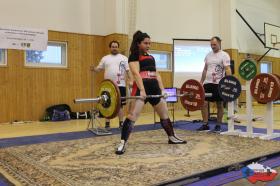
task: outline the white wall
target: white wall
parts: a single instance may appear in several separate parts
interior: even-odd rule
[[[106,25],[108,25],[104,23],[106,23],[105,14],[105,1],[103,0],[90,0],[90,5],[89,5],[91,10],[90,15],[90,24],[91,30],[90,28],[90,33],[93,33],[97,35],[104,35],[106,32]]]
[[[172,43],[172,39],[175,38],[202,39],[207,39],[215,35],[219,34],[219,10],[216,8],[219,7],[219,0],[138,0],[137,9],[137,18],[136,29],[140,29],[150,34],[153,41],[161,42],[166,43]]]
[[[264,22],[271,23],[275,25],[280,25],[280,1],[278,0],[236,0],[236,6],[239,11],[254,29],[258,33],[264,33]],[[253,33],[248,27],[241,19],[240,17],[236,15],[237,42],[237,47],[240,52],[249,53],[259,54],[263,54],[267,51]],[[274,51],[270,51],[268,55],[271,56],[280,57],[280,51]]]
[[[90,21],[91,33],[97,35],[107,35],[112,33],[116,33],[116,22],[117,24],[116,17],[116,12],[117,0],[90,0],[90,4],[91,12]]]
[[[140,29],[150,34],[153,41],[168,43],[172,43],[172,38],[199,38],[197,39],[209,38],[215,35],[221,36],[223,40],[223,48],[229,49],[230,48],[238,49],[242,52],[260,54],[264,54],[266,50],[263,46],[239,17],[234,10],[238,9],[258,33],[264,33],[263,28],[264,22],[280,25],[280,0],[197,0],[138,0],[137,9],[136,29]],[[278,57],[280,53],[279,51],[271,51],[268,55]]]
[[[135,31],[139,29],[149,33],[153,41],[165,43],[172,43],[172,38],[179,38],[206,39],[216,35],[221,36],[223,40],[223,48],[238,48],[241,52],[262,54],[266,51],[262,45],[248,28],[235,13],[236,7],[254,28],[258,32],[263,33],[263,23],[268,22],[273,24],[280,25],[280,0],[176,0],[136,0],[136,7],[135,12],[130,13],[133,8],[129,7],[132,0],[0,0],[0,25],[17,26],[21,26],[35,28],[46,28],[52,30],[81,33],[100,35],[107,35],[113,33],[122,33],[127,34],[131,28],[131,18],[135,15]],[[272,51],[268,55],[276,56],[280,56],[279,51]]]
[[[118,33],[128,34],[128,30],[129,16],[129,12],[128,8],[129,2],[127,2],[132,0],[115,0],[116,2],[116,12],[115,16],[116,20],[115,25],[115,32]]]
[[[222,48],[225,49],[230,49],[237,48],[236,41],[236,34],[237,36],[236,29],[236,1],[234,0],[220,0],[219,9],[219,34],[222,39]]]
[[[90,33],[90,9],[89,2],[92,0],[0,0],[0,25],[19,26],[35,28],[46,28],[51,30],[64,31],[74,32],[81,33]]]
[[[50,30],[89,34],[100,35],[107,35],[113,33],[127,33],[127,0],[0,0],[0,25],[17,26],[35,28],[46,28]]]

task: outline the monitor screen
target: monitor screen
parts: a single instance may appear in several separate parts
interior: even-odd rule
[[[165,92],[169,95],[177,95],[177,88],[165,88]],[[176,96],[172,97],[173,96],[169,97],[166,99],[167,104],[168,103],[174,103],[178,101],[177,97]]]

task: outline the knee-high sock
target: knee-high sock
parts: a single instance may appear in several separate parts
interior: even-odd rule
[[[123,121],[123,125],[121,135],[121,139],[127,141],[131,132],[132,132],[133,127],[135,122],[130,120],[131,119],[126,118],[124,122]]]
[[[160,122],[162,127],[165,131],[168,136],[174,136],[174,132],[172,124],[169,118],[167,119],[160,119]]]

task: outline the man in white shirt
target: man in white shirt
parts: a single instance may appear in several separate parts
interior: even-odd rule
[[[211,44],[212,51],[208,53],[206,57],[205,58],[205,64],[201,79],[201,83],[202,83],[206,93],[212,93],[212,97],[206,97],[205,100],[204,106],[202,109],[203,124],[198,130],[197,128],[198,131],[209,130],[208,119],[208,102],[216,102],[217,108],[217,123],[214,130],[216,132],[220,132],[221,130],[221,126],[223,115],[223,101],[218,92],[218,85],[220,80],[226,75],[231,75],[230,62],[230,56],[225,52],[221,50],[221,40],[219,37],[215,36],[215,37],[211,38],[210,44]]]
[[[95,72],[99,72],[103,70],[104,70],[104,79],[109,79],[115,82],[118,86],[120,90],[121,96],[121,97],[125,97],[126,95],[126,77],[128,78],[130,86],[131,84],[132,86],[132,81],[129,74],[128,58],[125,56],[119,53],[119,42],[117,41],[111,41],[109,45],[110,50],[110,54],[103,57],[97,67],[91,67],[91,69]],[[124,115],[122,106],[126,105],[126,100],[121,100],[121,108],[118,114],[119,120],[119,127],[122,127],[123,119]],[[106,129],[110,129],[110,120],[106,119],[105,127]]]

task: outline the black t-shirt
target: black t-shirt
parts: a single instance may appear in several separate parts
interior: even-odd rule
[[[139,61],[140,72],[143,71],[156,71],[156,68],[155,61],[154,57],[148,54],[139,55],[135,55],[131,54],[129,57],[128,62]]]

